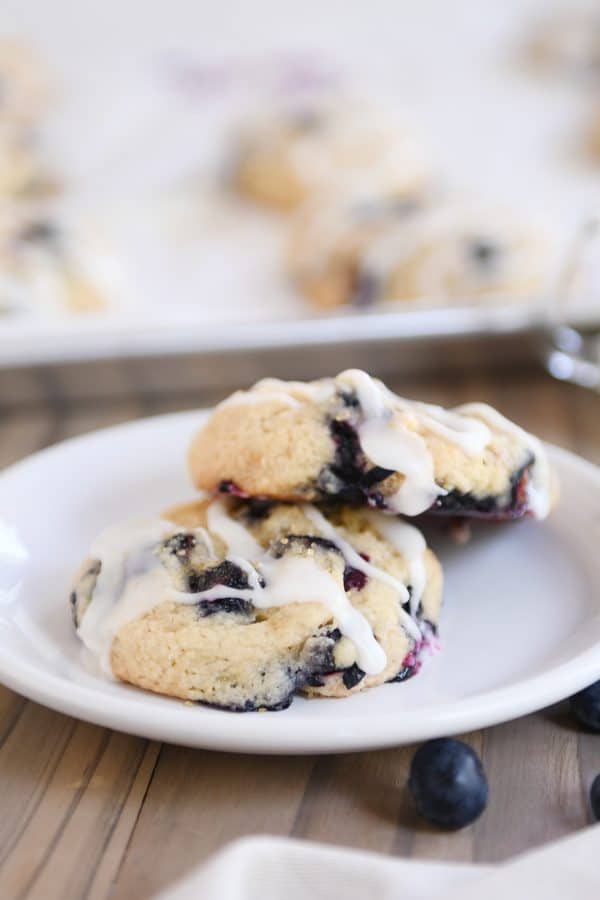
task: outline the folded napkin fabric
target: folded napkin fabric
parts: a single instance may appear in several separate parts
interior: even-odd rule
[[[466,865],[391,858],[376,854],[283,838],[260,836],[244,838],[231,843],[176,885],[161,893],[156,900],[329,900],[342,897],[346,900],[430,900],[442,897],[447,900],[504,900],[508,897],[548,900],[597,900],[600,896],[600,824],[574,835],[525,854],[498,866]]]

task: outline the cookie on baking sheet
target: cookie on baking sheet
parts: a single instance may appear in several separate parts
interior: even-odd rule
[[[0,199],[29,198],[47,194],[56,188],[55,180],[50,173],[40,142],[39,127],[49,105],[50,94],[48,73],[40,60],[31,48],[18,42],[0,38]]]
[[[552,478],[543,445],[536,439],[485,404],[468,404],[450,410],[401,398],[361,370],[347,370],[336,377],[308,383],[263,380],[248,391],[238,391],[216,408],[192,441],[189,453],[189,469],[197,488],[243,496],[365,505],[411,516],[428,511],[456,515],[514,519],[530,513],[542,519],[549,512],[553,495]]]
[[[363,307],[388,301],[426,300],[433,303],[448,300],[468,304],[488,298],[510,299],[535,296],[545,287],[551,272],[549,242],[539,231],[504,214],[476,211],[455,205],[433,204],[416,198],[400,199],[381,196],[369,199],[336,197],[314,202],[300,212],[292,230],[288,256],[288,267],[293,280],[303,294],[316,306],[324,309],[347,305]]]
[[[309,504],[290,504],[217,498],[170,509],[161,520],[117,526],[101,534],[76,580],[71,598],[74,620],[80,638],[114,677],[151,691],[235,711],[285,708],[297,693],[340,698],[385,682],[406,680],[418,671],[421,653],[437,629],[442,595],[442,575],[439,563],[416,528],[378,513],[340,508],[325,515]]]
[[[526,54],[528,61],[537,67],[569,76],[598,78],[600,74],[600,16],[597,9],[566,9],[556,12],[534,26],[526,46]]]
[[[421,153],[413,137],[380,110],[354,102],[314,102],[305,105],[289,107],[248,124],[239,136],[231,174],[231,184],[241,196],[265,206],[284,211],[296,208],[312,195],[343,185],[360,186],[363,191],[384,192],[393,197],[412,195],[421,191],[426,180],[426,168]]]
[[[86,232],[64,225],[52,213],[30,209],[27,205],[10,203],[0,208],[0,312],[91,312],[107,307],[116,277],[116,263],[100,241],[94,239]]]
[[[37,122],[47,109],[50,97],[50,76],[38,55],[33,48],[22,42],[0,37],[0,123],[5,124],[10,123],[24,125]]]

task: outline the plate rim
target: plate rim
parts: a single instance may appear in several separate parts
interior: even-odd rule
[[[276,754],[357,752],[406,744],[440,735],[456,734],[512,720],[562,700],[596,680],[600,675],[600,643],[551,668],[551,672],[543,672],[444,706],[431,708],[427,721],[420,710],[410,710],[400,716],[396,712],[372,714],[368,729],[364,729],[364,717],[336,721],[336,730],[318,735],[301,719],[264,715],[252,717],[202,707],[203,716],[195,721],[190,718],[191,708],[182,703],[164,697],[165,707],[157,718],[155,707],[138,705],[132,717],[135,688],[127,687],[128,694],[113,697],[108,708],[105,696],[92,685],[69,684],[69,690],[65,692],[66,679],[47,671],[40,682],[40,669],[25,660],[21,654],[5,647],[0,658],[0,682],[25,697],[57,711],[91,723],[150,739],[200,748],[235,752]],[[136,419],[69,438],[24,458],[0,472],[0,492],[5,481],[19,475],[21,471],[45,458],[61,454],[65,448],[81,445],[118,432],[158,427],[165,422],[202,420],[209,409],[195,409]],[[600,467],[565,449],[546,443],[551,458],[561,467],[574,467],[593,480],[600,492]]]

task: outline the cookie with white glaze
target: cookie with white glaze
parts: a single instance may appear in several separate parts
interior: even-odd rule
[[[287,108],[248,124],[238,136],[236,154],[231,173],[231,182],[235,190],[243,197],[266,207],[284,211],[295,209],[310,197],[335,187],[359,184],[364,191],[385,191],[390,197],[401,197],[421,192],[426,179],[425,166],[414,138],[378,109],[353,102],[315,102]]]
[[[49,87],[50,79],[42,63],[33,50],[20,42],[0,38],[0,198],[31,198],[47,193],[55,188],[54,178],[50,173],[40,141],[39,126],[49,104]]]
[[[219,498],[170,509],[159,522],[114,527],[99,538],[76,580],[71,598],[74,621],[82,640],[116,678],[151,691],[235,711],[285,708],[297,693],[340,698],[386,682],[406,679],[418,671],[420,654],[438,625],[442,590],[441,567],[416,528],[372,512],[341,509],[326,516],[307,504],[279,504]]]
[[[508,216],[463,208],[456,205],[434,205],[413,199],[402,199],[380,196],[370,198],[336,198],[316,202],[301,211],[294,226],[289,247],[288,262],[291,277],[302,293],[317,307],[325,309],[346,305],[361,307],[392,301],[425,300],[429,303],[454,301],[467,304],[497,298],[504,300],[533,296],[541,292],[551,276],[549,242],[539,231]]]
[[[42,61],[32,48],[21,42],[5,38],[0,38],[0,84],[2,89],[0,95],[0,123],[27,125],[37,122],[46,110],[49,102],[49,75]]]
[[[600,16],[597,9],[571,9],[566,8],[537,23],[532,31],[526,47],[526,58],[534,66],[569,77],[576,77],[597,80],[600,75]]]
[[[365,505],[411,516],[428,511],[456,515],[502,518],[516,518],[531,513],[542,519],[550,510],[553,494],[552,478],[542,443],[485,404],[467,404],[450,411],[396,396],[380,382],[358,370],[349,370],[333,378],[307,383],[264,380],[248,391],[239,391],[216,408],[192,441],[189,452],[189,469],[197,488],[243,496]]]
[[[103,309],[108,303],[108,296],[112,286],[112,265],[101,244],[64,225],[54,215],[12,203],[4,206],[0,212],[0,311],[19,312],[85,312]]]

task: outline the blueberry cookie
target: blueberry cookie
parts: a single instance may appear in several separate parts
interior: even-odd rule
[[[531,37],[527,48],[529,61],[542,68],[571,76],[599,78],[600,72],[600,16],[597,10],[571,10],[567,9],[552,16],[544,22],[538,23]]]
[[[325,515],[310,504],[286,504],[227,497],[201,501],[169,510],[162,519],[111,527],[96,540],[76,580],[71,597],[73,616],[79,637],[107,671],[123,681],[151,691],[235,711],[286,708],[297,692],[315,696],[342,697],[385,682],[406,680],[418,671],[421,653],[436,631],[441,603],[442,577],[439,564],[416,527],[372,511],[341,508]]]
[[[44,112],[48,104],[48,74],[35,52],[27,46],[19,42],[0,38],[0,123],[31,124],[37,122]]]
[[[107,306],[107,296],[112,286],[112,266],[110,260],[95,242],[62,226],[52,215],[38,215],[8,203],[0,212],[0,311],[19,312],[31,311],[42,312],[83,312],[97,310]]]
[[[34,53],[19,43],[0,39],[0,198],[27,198],[46,193],[54,188],[53,180],[48,171],[40,143],[38,127],[48,104],[48,76]]]
[[[233,187],[241,196],[268,207],[280,210],[290,210],[297,207],[309,197],[326,189],[359,183],[363,190],[377,193],[384,191],[391,196],[403,196],[420,191],[425,181],[424,166],[413,139],[389,120],[379,111],[351,103],[330,104],[316,103],[309,106],[287,109],[265,120],[249,125],[239,137],[231,175]]]
[[[447,205],[432,206],[415,201],[379,197],[370,201],[340,200],[317,203],[303,210],[293,228],[289,251],[289,270],[300,291],[318,308],[333,308],[344,305],[363,307],[382,302],[425,299],[429,302],[453,300],[468,303],[487,298],[515,298],[534,295],[542,290],[549,276],[548,245],[539,233],[504,216],[483,214]]]
[[[0,120],[0,200],[16,200],[36,198],[51,193],[55,188],[55,184],[43,157],[36,135],[28,129],[16,128],[12,126],[4,127]]]
[[[199,488],[233,495],[327,503],[336,501],[356,506],[362,505],[411,516],[426,512],[497,518],[516,518],[531,513],[542,519],[551,508],[552,480],[542,443],[485,404],[466,404],[449,412],[437,406],[402,399],[363,371],[349,370],[334,378],[308,383],[263,380],[248,391],[240,391],[218,406],[192,441],[188,456],[192,478]]]

